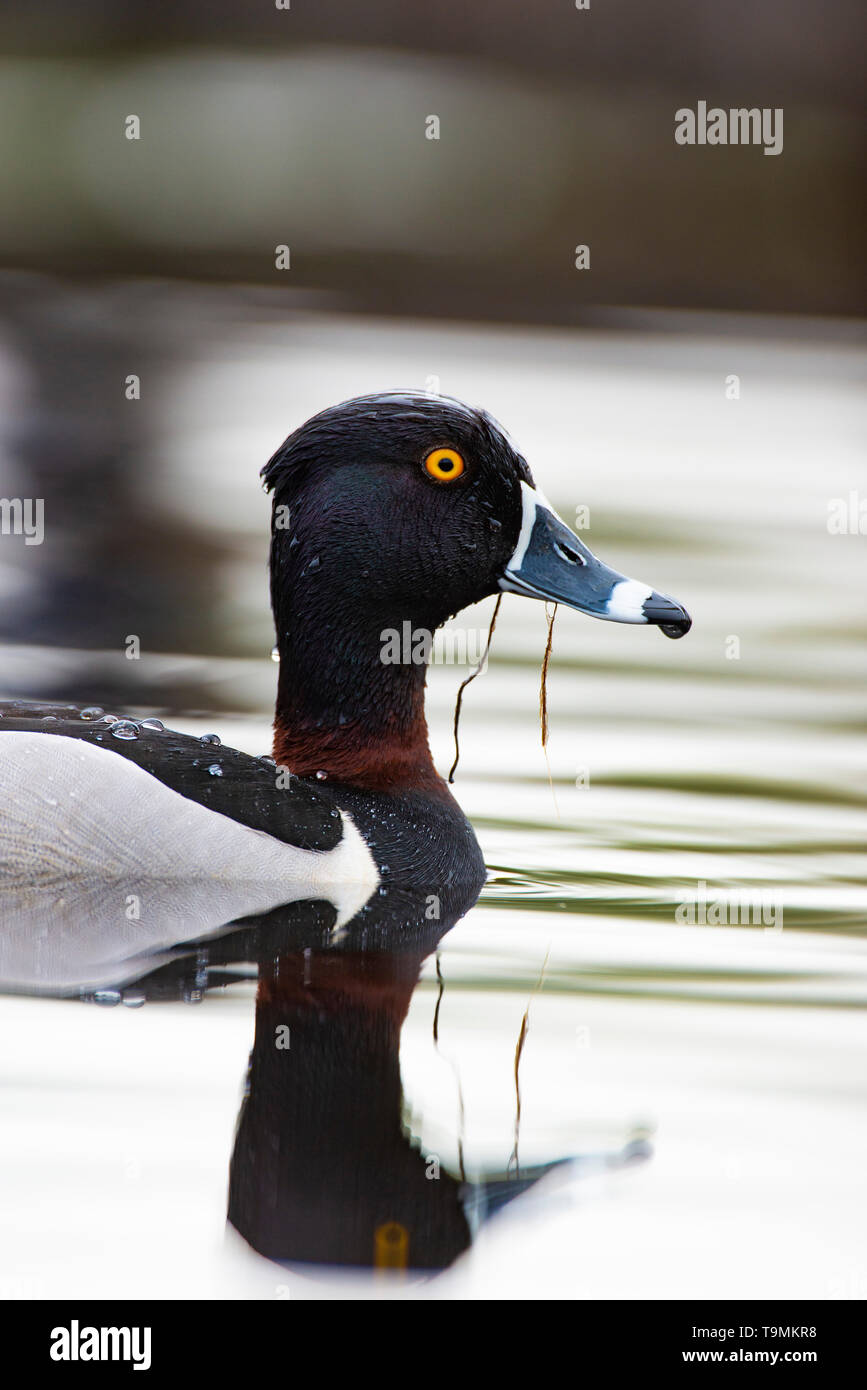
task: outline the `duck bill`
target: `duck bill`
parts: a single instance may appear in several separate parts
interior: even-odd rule
[[[667,637],[678,638],[690,630],[691,620],[683,606],[645,585],[629,578],[603,564],[554,512],[541,493],[522,481],[523,518],[518,543],[500,581],[500,589],[539,599],[559,602],[594,617],[615,622],[657,625]]]

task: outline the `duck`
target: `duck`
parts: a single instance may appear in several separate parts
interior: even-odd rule
[[[600,620],[655,627],[674,639],[687,633],[692,621],[681,603],[604,565],[549,504],[516,446],[488,412],[449,397],[391,390],[350,399],[320,411],[291,433],[260,472],[272,502],[270,589],[279,666],[271,752],[259,758],[223,746],[216,735],[194,736],[171,731],[156,718],[118,717],[97,706],[0,701],[0,891],[8,933],[6,978],[16,979],[16,949],[32,957],[19,969],[32,972],[34,893],[44,906],[45,959],[61,948],[64,920],[109,916],[118,958],[204,936],[234,920],[261,920],[293,903],[329,902],[325,937],[367,947],[409,927],[436,899],[438,923],[454,922],[486,880],[477,836],[431,756],[425,713],[428,644],[413,644],[410,660],[385,658],[386,635],[409,628],[430,635],[470,604],[504,593],[560,604]],[[129,900],[146,904],[147,912],[129,915]],[[142,948],[143,920],[152,932]]]

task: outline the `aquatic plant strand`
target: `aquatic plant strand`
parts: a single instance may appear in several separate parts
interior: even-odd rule
[[[454,715],[453,730],[455,746],[455,753],[454,760],[448,775],[448,781],[451,785],[454,781],[454,774],[458,765],[460,753],[458,728],[464,690],[478,675],[484,669],[490,648],[499,610],[502,600],[502,593],[497,598],[490,624],[485,648],[479,664],[461,684],[458,690]]]
[[[540,698],[540,719],[543,749],[547,747],[548,733],[547,677],[552,647],[553,627],[558,607],[555,602],[549,615],[547,603],[545,607],[546,615],[548,622],[548,633],[541,671]]]

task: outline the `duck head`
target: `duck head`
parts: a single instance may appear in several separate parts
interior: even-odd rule
[[[603,564],[556,514],[536,487],[527,463],[492,417],[452,399],[403,392],[352,399],[315,415],[288,438],[262,471],[266,487],[273,493],[271,588],[280,662],[274,756],[295,772],[380,790],[433,786],[440,781],[431,764],[423,710],[425,666],[433,631],[464,607],[503,590],[560,603],[603,620],[659,626],[668,636],[683,636],[691,622],[683,606]],[[410,660],[396,663],[385,656],[388,634],[407,630],[413,634]]]

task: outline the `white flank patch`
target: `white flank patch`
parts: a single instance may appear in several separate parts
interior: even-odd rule
[[[351,920],[377,886],[379,874],[369,850],[349,815],[342,812],[343,836],[333,851],[304,851],[185,798],[116,752],[77,739],[40,733],[12,731],[0,734],[0,981],[8,987],[65,989],[136,977],[132,959],[215,931],[234,919],[303,899],[329,900],[337,908],[337,928]],[[138,918],[129,916],[131,899],[137,904]]]

